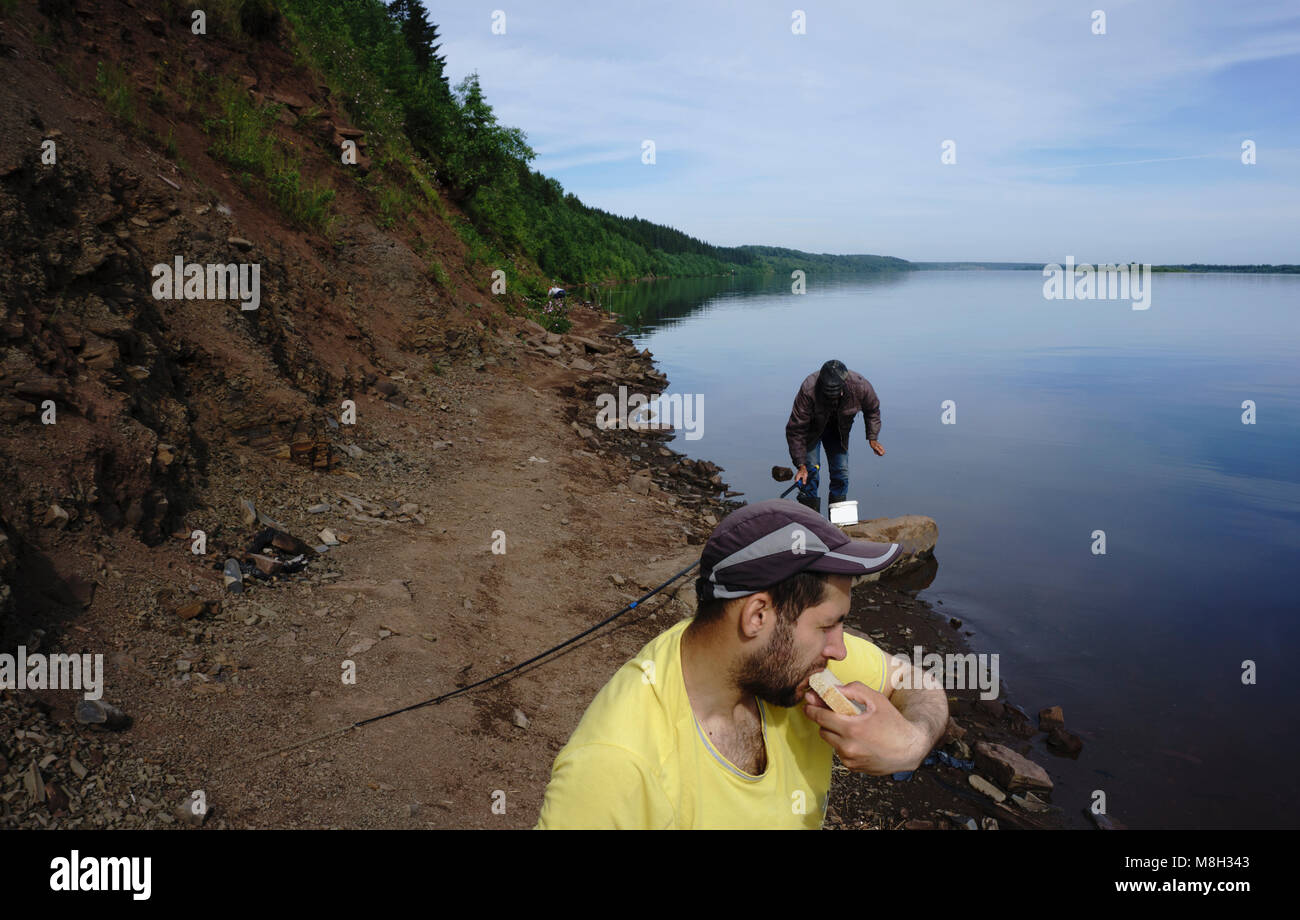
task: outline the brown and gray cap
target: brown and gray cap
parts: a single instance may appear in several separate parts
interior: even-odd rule
[[[881,571],[901,557],[901,546],[853,540],[817,513],[791,500],[774,499],[751,504],[730,514],[718,524],[703,549],[695,591],[701,600],[743,597],[768,588],[803,571],[859,576]]]

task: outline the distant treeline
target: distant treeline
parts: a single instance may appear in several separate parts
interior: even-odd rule
[[[670,227],[635,217],[622,217],[585,205],[558,182],[528,167],[536,155],[521,130],[501,125],[483,95],[476,73],[450,87],[437,31],[420,0],[348,0],[278,0],[307,56],[340,87],[345,87],[350,116],[367,131],[381,160],[404,169],[417,189],[432,181],[472,219],[472,230],[454,223],[476,258],[517,266],[532,262],[546,277],[569,283],[650,277],[720,275],[734,272],[869,271],[908,267],[902,260],[871,256],[812,255],[774,247],[717,247]],[[270,0],[235,0],[247,8],[264,5]],[[396,211],[407,201],[400,192],[393,192]],[[544,283],[528,278],[530,287]]]
[[[999,262],[914,262],[910,265],[916,270],[1041,270],[1047,263]]]
[[[1289,274],[1300,273],[1300,265],[1289,264],[1275,265],[1264,264],[1252,265],[1214,265],[1193,263],[1182,265],[1165,265],[1153,266],[1152,272],[1192,272]]]
[[[875,255],[841,255],[808,253],[786,248],[769,246],[748,245],[736,248],[752,256],[755,265],[766,271],[785,274],[797,269],[810,273],[903,271],[915,269],[915,264],[899,258]]]
[[[1287,264],[1279,265],[1260,264],[1256,265],[1216,265],[1194,263],[1181,265],[1156,265],[1151,267],[1151,272],[1226,273],[1300,273],[1300,266]],[[914,270],[1026,270],[1041,271],[1048,262],[1036,263],[1012,262],[914,262],[908,264]],[[1133,264],[1131,263],[1100,263],[1104,264]]]

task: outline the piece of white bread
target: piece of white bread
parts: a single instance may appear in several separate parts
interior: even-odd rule
[[[842,715],[856,715],[863,713],[863,708],[858,704],[844,695],[838,688],[843,685],[829,669],[825,669],[810,677],[810,684],[830,709]]]

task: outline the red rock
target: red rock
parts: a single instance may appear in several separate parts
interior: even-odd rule
[[[1071,756],[1076,755],[1082,750],[1083,742],[1078,736],[1061,727],[1055,727],[1051,731],[1047,740],[1048,747],[1055,751]]]
[[[1049,732],[1054,728],[1064,728],[1065,723],[1062,710],[1060,706],[1052,706],[1052,707],[1041,709],[1038,715],[1039,721],[1039,730],[1045,732]]]
[[[302,94],[285,90],[272,90],[269,94],[270,99],[275,102],[297,109],[309,108],[313,104],[308,97]]]
[[[253,563],[261,573],[268,576],[277,574],[283,568],[283,563],[279,560],[263,555],[249,553],[247,559]]]
[[[977,768],[993,777],[999,786],[1009,792],[1022,789],[1051,791],[1054,784],[1043,767],[1003,745],[979,741],[975,749],[975,760]]]

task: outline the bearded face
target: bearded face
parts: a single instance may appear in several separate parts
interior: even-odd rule
[[[809,675],[820,668],[815,667],[820,658],[813,662],[799,661],[796,653],[794,630],[791,624],[778,615],[772,637],[767,646],[746,657],[735,669],[732,677],[737,688],[771,704],[784,707],[793,707],[800,701]]]

